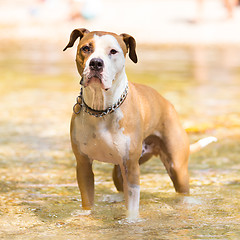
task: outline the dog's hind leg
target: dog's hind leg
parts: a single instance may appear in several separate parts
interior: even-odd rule
[[[184,162],[179,156],[167,157],[165,154],[161,153],[160,155],[163,163],[173,183],[175,190],[179,193],[189,193],[189,180],[187,159],[184,159]]]
[[[113,171],[112,172],[112,176],[114,184],[116,188],[119,192],[123,192],[123,180],[120,167],[119,165],[114,165]]]
[[[176,192],[181,193],[189,193],[189,184],[188,165],[189,151],[189,147],[187,138],[185,134],[181,135],[180,136],[176,134],[173,138],[169,138],[164,141],[160,140],[160,149],[159,154],[162,161],[173,183]]]

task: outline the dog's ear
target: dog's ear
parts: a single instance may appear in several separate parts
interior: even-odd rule
[[[81,28],[73,30],[70,36],[70,39],[68,45],[62,50],[64,51],[68,48],[72,47],[74,44],[77,38],[80,37],[80,40],[85,34],[89,33],[89,30],[88,30],[84,28]]]
[[[127,47],[128,50],[129,48],[129,56],[131,60],[135,63],[139,62],[138,61],[136,53],[136,43],[135,39],[131,36],[127,34],[124,33],[119,35],[123,38],[123,40],[125,43]]]

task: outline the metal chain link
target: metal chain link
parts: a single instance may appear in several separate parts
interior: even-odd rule
[[[104,110],[95,110],[89,107],[85,102],[83,98],[83,94],[82,91],[83,91],[82,87],[79,95],[76,100],[76,104],[73,107],[73,111],[75,114],[79,114],[80,113],[82,108],[84,108],[84,111],[90,115],[96,117],[102,117],[109,114],[113,112],[119,107],[120,107],[122,103],[123,103],[127,96],[128,92],[128,85],[127,85],[123,93],[115,104],[111,106]],[[80,109],[77,112],[75,109],[78,105]]]

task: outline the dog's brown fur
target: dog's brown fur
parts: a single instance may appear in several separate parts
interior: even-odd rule
[[[122,133],[130,138],[130,145],[126,149],[127,153],[123,156],[117,153],[119,147],[114,148],[115,158],[111,160],[115,165],[113,172],[113,179],[117,189],[124,192],[127,208],[131,211],[129,202],[136,188],[140,183],[139,178],[140,172],[139,165],[147,161],[153,155],[159,155],[174,185],[176,191],[180,193],[189,193],[189,187],[188,165],[189,151],[189,143],[187,135],[185,131],[182,127],[174,107],[155,90],[146,86],[129,82],[129,91],[126,99],[119,109],[103,118],[95,119],[95,117],[82,113],[77,115],[73,113],[71,124],[71,136],[72,148],[77,160],[77,178],[82,197],[82,205],[84,209],[91,209],[94,202],[94,175],[92,171],[92,163],[90,157],[82,152],[82,147],[79,143],[82,133],[78,131],[80,124],[92,124],[96,129],[94,142],[100,144],[108,149],[108,146],[103,144],[105,140],[98,134],[98,127],[94,125],[108,121],[118,121],[119,126],[118,129],[124,129]],[[90,32],[79,28],[75,33],[75,37],[71,36],[70,42],[66,48],[71,47],[76,39],[76,33],[80,39],[76,60],[78,70],[81,76],[87,60],[92,55],[83,55],[80,51],[81,47],[86,43],[90,43],[94,45],[93,36],[96,35],[100,36],[110,34],[116,38],[125,56],[128,49],[130,58],[135,62],[138,60],[135,52],[136,44],[134,38],[127,34],[119,35],[103,32]],[[110,126],[105,130],[114,140],[118,130]],[[122,119],[117,118],[117,111],[122,112]],[[152,151],[143,152],[143,145]],[[99,151],[99,147],[96,145],[95,152]]]

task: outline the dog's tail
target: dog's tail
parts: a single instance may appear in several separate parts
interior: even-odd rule
[[[218,140],[216,139],[218,138],[214,137],[210,136],[212,137],[208,137],[201,139],[195,143],[191,144],[190,147],[190,153],[193,153],[198,151],[208,145],[213,142],[215,142]]]

